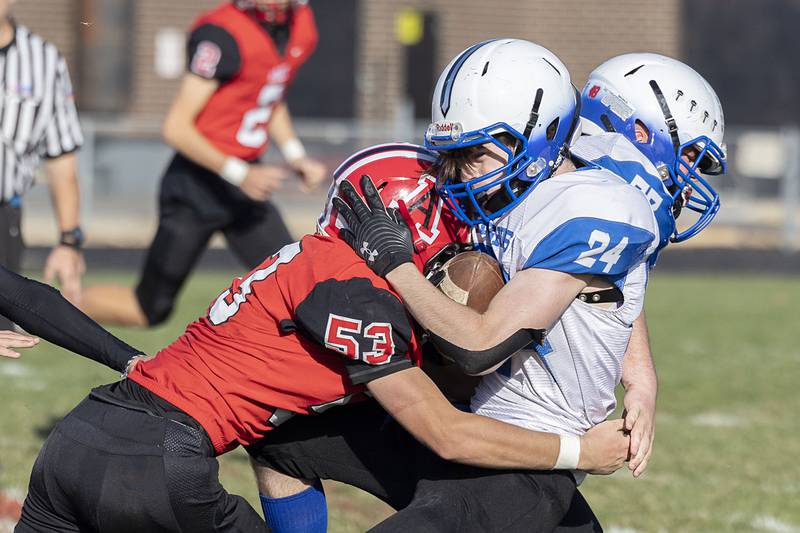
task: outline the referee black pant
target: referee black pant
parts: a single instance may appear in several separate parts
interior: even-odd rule
[[[16,273],[20,272],[23,247],[23,242],[21,234],[21,210],[18,200],[13,201],[0,204],[0,265]],[[0,316],[0,330],[8,330],[13,327],[13,323],[5,317]]]
[[[275,206],[270,202],[257,202],[250,199],[239,189],[212,172],[177,153],[168,167],[162,180],[159,198],[159,223],[157,232],[150,246],[136,291],[139,303],[150,325],[157,325],[168,318],[180,289],[216,230],[223,232],[231,251],[250,270],[292,240],[291,236]]]

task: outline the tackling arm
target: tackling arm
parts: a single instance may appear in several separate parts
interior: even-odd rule
[[[0,267],[0,313],[19,325],[28,332],[59,346],[121,372],[125,370],[127,363],[141,352],[123,342],[104,329],[63,298],[59,292],[53,288],[33,280],[28,279]]]
[[[560,450],[559,435],[532,431],[486,417],[460,411],[452,406],[428,377],[419,368],[410,368],[369,382],[367,386],[378,402],[412,435],[444,459],[471,465],[489,468],[518,468],[544,470],[554,468]],[[582,436],[578,468],[591,473],[608,474],[621,467],[627,456],[628,439],[622,432],[621,420],[600,424]]]

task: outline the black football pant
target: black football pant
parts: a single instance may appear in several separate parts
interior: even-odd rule
[[[136,293],[141,307],[150,325],[159,324],[168,318],[180,289],[215,232],[222,231],[232,252],[250,270],[292,240],[279,212],[271,202],[256,202],[248,198],[238,189],[215,174],[177,154],[168,167],[162,180],[159,201],[159,225],[154,239],[149,248]]]
[[[377,532],[429,532],[556,531],[560,533],[585,533],[602,531],[598,521],[577,489],[572,475],[564,471],[544,472],[505,471],[475,468],[443,461],[413,438],[373,400],[333,409],[315,417],[296,417],[284,423],[247,450],[256,462],[297,478],[310,479],[320,478],[336,480],[359,488],[374,495],[400,511],[375,528]]]
[[[28,492],[16,532],[107,532],[111,533],[174,532],[267,532],[265,522],[243,498],[227,493],[218,481],[218,464],[205,433],[193,419],[178,411],[159,416],[132,405],[115,405],[91,393],[55,427],[46,441],[33,467]]]

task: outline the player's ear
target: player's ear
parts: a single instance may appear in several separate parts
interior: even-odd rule
[[[640,121],[636,119],[635,124],[635,133],[637,142],[644,144],[649,143],[650,137],[650,133],[647,127]]]

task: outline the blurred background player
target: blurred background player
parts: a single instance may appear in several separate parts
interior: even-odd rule
[[[52,249],[45,263],[44,277],[48,283],[57,278],[66,297],[76,303],[80,297],[80,278],[85,268],[80,249],[83,237],[79,224],[79,194],[75,151],[81,146],[83,139],[73,99],[72,87],[66,63],[55,46],[14,21],[9,12],[14,0],[0,0],[0,79],[3,89],[0,99],[0,134],[2,141],[0,152],[0,264],[14,271],[19,271],[23,246],[20,226],[22,197],[32,185],[41,157],[45,158],[45,169],[50,180],[52,200],[60,233],[59,244]],[[0,316],[0,329],[8,329],[11,322]]]
[[[292,239],[276,207],[268,200],[289,173],[285,168],[257,163],[271,140],[278,146],[288,165],[302,178],[304,190],[313,190],[326,176],[325,166],[307,157],[301,141],[296,137],[284,96],[298,69],[313,52],[318,38],[313,14],[306,2],[240,0],[223,4],[195,20],[188,42],[188,70],[164,122],[163,137],[177,151],[163,177],[159,199],[160,217],[157,233],[151,244],[137,288],[109,285],[92,287],[83,292],[82,309],[97,321],[132,326],[152,326],[163,322],[171,313],[176,295],[215,231],[222,231],[233,253],[250,269]]]

